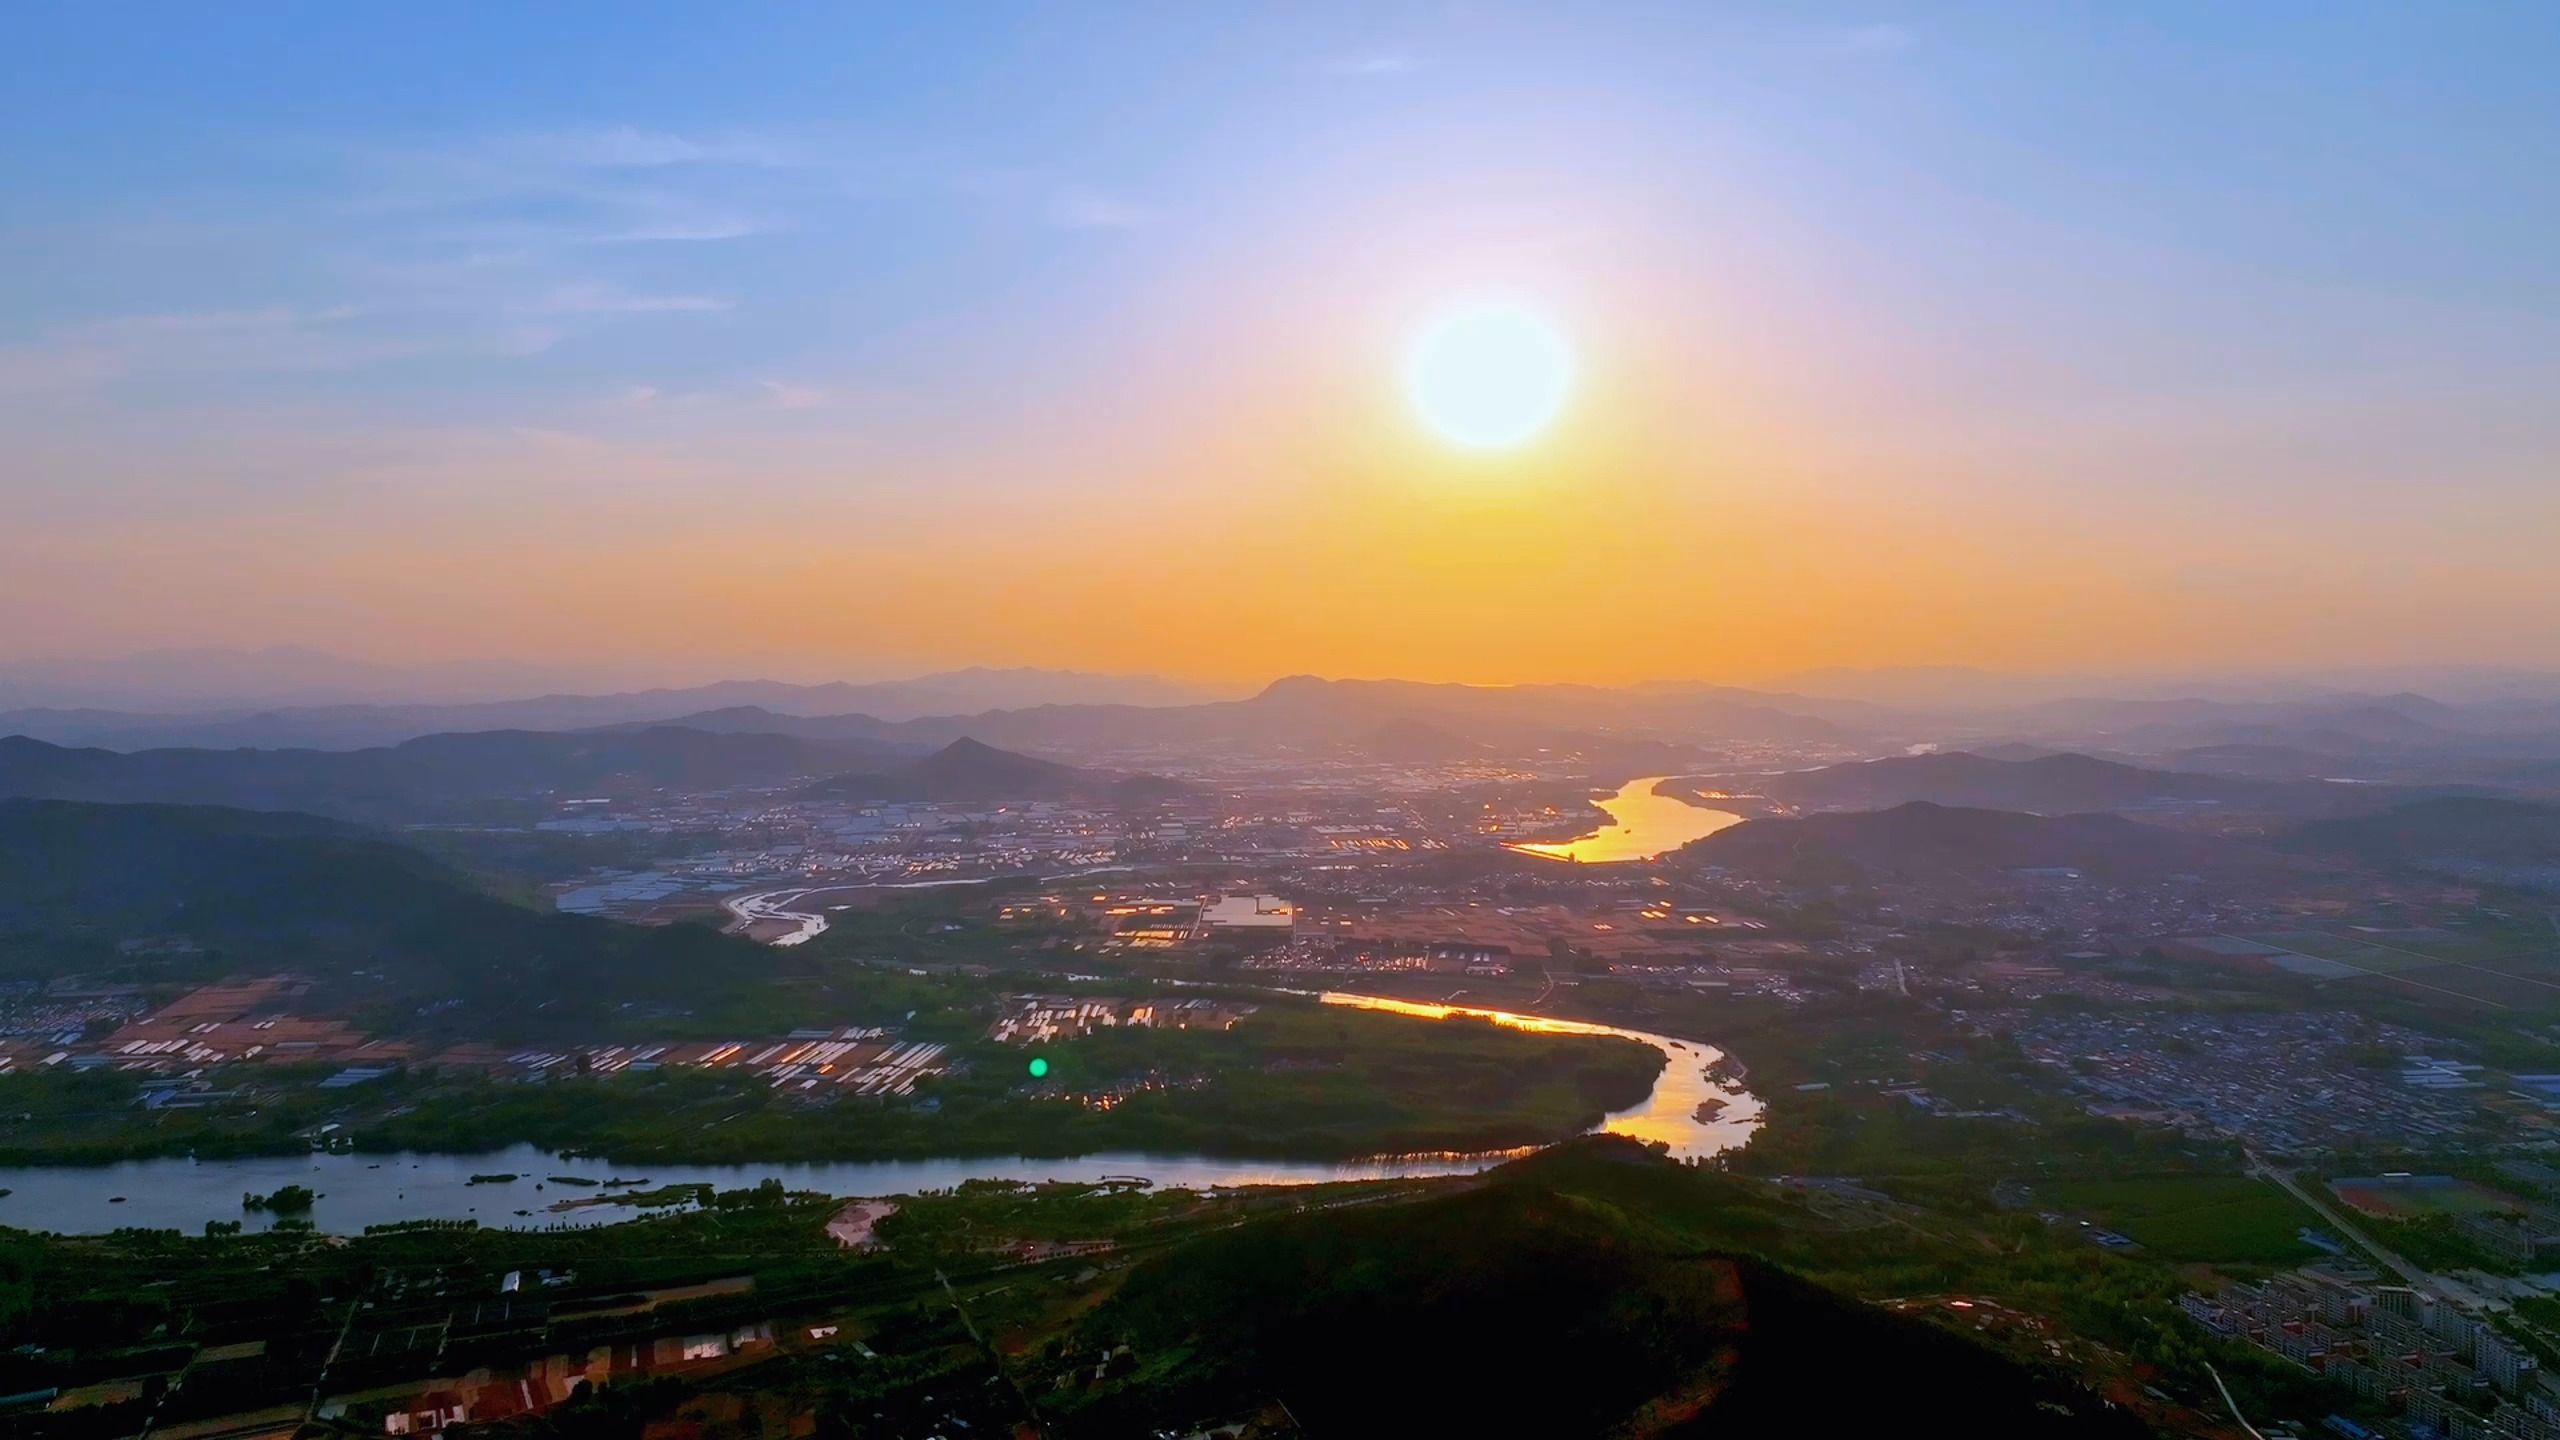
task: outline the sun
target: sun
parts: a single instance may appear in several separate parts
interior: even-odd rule
[[[1470,450],[1507,450],[1527,443],[1549,427],[1561,411],[1574,382],[1575,358],[1563,337],[1530,309],[1514,304],[1474,304],[1442,314],[1419,335],[1406,357],[1405,388],[1421,420],[1433,432],[1453,445]]]

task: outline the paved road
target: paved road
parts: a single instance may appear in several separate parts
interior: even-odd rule
[[[2235,1422],[2254,1440],[2266,1439],[2245,1417],[2220,1374],[2211,1364],[2207,1363],[2204,1367],[2215,1383]]]
[[[2506,1301],[2491,1297],[2464,1282],[2433,1273],[2374,1241],[2368,1234],[2358,1229],[2325,1197],[2301,1184],[2292,1173],[2275,1166],[2251,1152],[2245,1152],[2252,1171],[2268,1178],[2311,1209],[2343,1237],[2364,1250],[2407,1283],[2463,1305],[2479,1309],[2505,1310]]]

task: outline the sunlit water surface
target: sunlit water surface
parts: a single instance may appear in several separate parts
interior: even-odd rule
[[[742,1189],[772,1178],[793,1189],[847,1196],[895,1195],[946,1189],[972,1179],[1093,1181],[1116,1176],[1143,1176],[1161,1187],[1287,1185],[1479,1173],[1527,1150],[1383,1156],[1345,1162],[1268,1161],[1195,1155],[1112,1152],[1065,1158],[985,1156],[883,1161],[690,1165],[564,1157],[526,1144],[478,1154],[322,1153],[206,1160],[163,1158],[94,1166],[0,1167],[0,1226],[68,1233],[99,1233],[126,1226],[199,1232],[209,1220],[238,1220],[250,1231],[269,1228],[275,1216],[241,1209],[241,1195],[298,1183],[321,1194],[310,1221],[326,1233],[355,1233],[370,1225],[422,1219],[473,1220],[490,1227],[585,1226],[662,1213],[602,1200],[607,1187],[554,1184],[553,1176]],[[1719,1053],[1702,1045],[1605,1025],[1329,992],[1323,1002],[1434,1019],[1461,1012],[1539,1033],[1623,1036],[1656,1047],[1669,1061],[1644,1102],[1606,1117],[1599,1129],[1665,1145],[1680,1159],[1702,1158],[1747,1142],[1760,1113],[1759,1099],[1706,1073]],[[473,1185],[473,1174],[518,1175],[509,1183]]]
[[[1694,805],[1671,796],[1655,794],[1655,787],[1671,777],[1657,776],[1631,780],[1614,795],[1593,802],[1610,817],[1613,823],[1567,842],[1514,844],[1511,849],[1545,858],[1586,863],[1626,862],[1650,859],[1741,822],[1745,817],[1731,812]]]

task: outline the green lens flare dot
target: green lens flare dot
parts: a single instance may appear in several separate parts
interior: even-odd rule
[[[1049,1062],[1043,1057],[1034,1057],[1028,1064],[1028,1072],[1031,1077],[1036,1079],[1043,1078],[1049,1073]]]

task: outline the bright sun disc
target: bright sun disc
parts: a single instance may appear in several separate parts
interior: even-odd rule
[[[1406,388],[1419,416],[1432,431],[1453,444],[1470,449],[1509,449],[1532,439],[1551,424],[1561,410],[1572,383],[1575,361],[1563,338],[1530,311],[1509,305],[1481,305],[1455,311],[1436,320],[1414,343],[1405,368]]]

